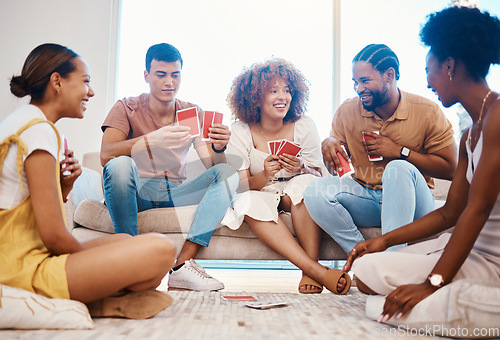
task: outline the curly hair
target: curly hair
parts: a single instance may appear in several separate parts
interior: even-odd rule
[[[255,63],[251,67],[243,69],[242,73],[234,79],[229,93],[227,97],[228,104],[232,112],[233,118],[238,119],[246,123],[260,123],[260,105],[266,91],[270,89],[273,84],[272,81],[276,78],[282,78],[287,84],[290,90],[292,99],[290,104],[290,108],[283,120],[285,122],[293,122],[299,119],[306,112],[309,95],[309,91],[308,82],[301,72],[289,62],[283,59],[277,58],[273,58],[260,63]]]
[[[488,73],[491,64],[498,64],[500,61],[500,23],[498,18],[489,14],[488,12],[481,12],[478,8],[462,7],[452,7],[430,14],[427,21],[421,30],[420,37],[423,44],[430,47],[430,50],[437,58],[442,63],[448,56],[463,62],[471,77],[476,81],[484,79]]]

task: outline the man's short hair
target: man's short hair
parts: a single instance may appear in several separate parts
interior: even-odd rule
[[[181,55],[177,48],[167,43],[156,44],[151,46],[148,50],[146,56],[146,69],[149,73],[150,71],[152,59],[153,60],[168,62],[173,62],[180,61],[182,69],[183,61]]]
[[[399,62],[398,58],[394,52],[387,46],[383,44],[369,44],[364,48],[354,57],[353,62],[363,61],[371,64],[373,67],[375,69],[381,73],[383,73],[392,67],[395,71],[396,80],[399,80],[400,75],[399,68]]]

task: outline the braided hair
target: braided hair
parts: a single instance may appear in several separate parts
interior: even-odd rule
[[[394,52],[390,48],[384,44],[370,44],[365,47],[354,57],[353,62],[363,61],[371,64],[373,67],[375,69],[381,73],[383,73],[392,67],[395,71],[396,80],[399,80],[400,75],[399,68],[399,62],[398,58]]]

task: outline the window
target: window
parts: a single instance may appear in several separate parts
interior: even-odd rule
[[[394,51],[400,60],[400,79],[397,84],[402,90],[424,96],[440,104],[437,97],[427,86],[425,67],[425,59],[428,49],[421,44],[419,34],[421,28],[428,14],[443,9],[449,5],[450,0],[386,0],[382,1],[362,0],[341,0],[341,62],[341,90],[340,96],[342,101],[355,95],[352,84],[352,72],[351,63],[354,56],[365,46],[371,43],[384,43]],[[500,16],[500,2],[496,0],[477,0],[477,5],[483,10],[487,10],[496,16]],[[443,110],[454,126],[458,138],[459,129],[459,115],[462,111],[459,106],[455,105]],[[492,68],[488,77],[489,84],[494,88],[500,88],[500,66]]]
[[[230,125],[230,111],[225,102],[233,79],[247,66],[274,56],[286,59],[302,71],[311,84],[310,89],[309,114],[315,119],[318,129],[322,127],[321,136],[325,136],[329,131],[332,109],[332,98],[333,0],[317,0],[309,2],[297,0],[256,0],[250,1],[208,0],[171,1],[153,0],[122,0],[121,27],[120,31],[117,90],[117,99],[149,91],[143,77],[145,55],[148,47],[156,43],[167,42],[177,47],[183,56],[184,63],[181,87],[177,98],[199,104],[204,110],[219,110],[225,114],[224,123]]]

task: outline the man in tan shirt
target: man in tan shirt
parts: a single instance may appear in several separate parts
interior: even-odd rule
[[[348,254],[356,244],[364,239],[357,227],[382,227],[382,233],[386,233],[425,215],[434,209],[434,198],[430,190],[434,185],[431,177],[451,179],[456,167],[457,152],[452,127],[437,104],[420,96],[401,91],[397,86],[399,75],[399,60],[390,48],[382,44],[370,44],[359,52],[353,60],[353,81],[358,97],[347,100],[339,107],[333,118],[331,136],[322,141],[322,149],[325,165],[335,175],[340,169],[339,154],[346,159],[350,158],[355,172],[351,177],[332,176],[319,179],[309,185],[304,194],[304,201],[311,216]]]
[[[206,290],[219,290],[225,288],[222,283],[209,275],[193,259],[201,247],[208,247],[212,235],[230,205],[240,179],[231,166],[227,165],[224,153],[230,137],[229,127],[222,124],[213,124],[210,129],[209,140],[205,141],[188,128],[179,123],[178,112],[188,108],[194,108],[202,125],[204,113],[197,105],[175,98],[180,86],[183,61],[179,52],[173,45],[163,43],[151,46],[146,55],[146,69],[143,75],[150,88],[149,92],[136,97],[129,97],[118,101],[111,109],[102,126],[103,134],[100,157],[103,167],[103,180],[106,204],[117,233],[138,234],[138,212],[156,208],[198,205],[187,238],[169,275],[168,287],[201,291]],[[193,181],[185,181],[188,153],[192,145],[207,169]]]

